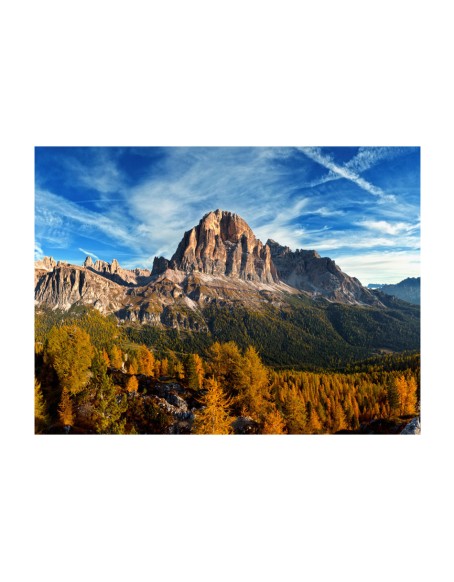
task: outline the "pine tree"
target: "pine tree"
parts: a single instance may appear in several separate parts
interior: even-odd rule
[[[199,390],[203,386],[204,373],[203,362],[201,358],[196,354],[189,354],[185,361],[185,377],[188,383],[188,387],[195,390]]]
[[[220,344],[218,341],[210,346],[208,353],[208,368],[207,372],[213,376],[223,387],[226,391],[228,395],[233,395],[237,394],[242,382],[242,356],[236,343],[232,341]]]
[[[267,369],[262,363],[260,358],[255,348],[250,345],[246,350],[242,359],[241,378],[238,394],[236,398],[240,411],[242,415],[251,416],[261,421],[265,416],[269,407],[270,395],[269,381]]]
[[[110,357],[111,365],[114,369],[118,369],[119,370],[122,368],[123,364],[123,357],[121,349],[115,344],[111,347],[110,353]]]
[[[126,387],[127,391],[131,393],[133,392],[137,392],[139,384],[136,376],[130,376],[128,379]]]
[[[398,414],[400,410],[400,399],[398,390],[395,382],[396,381],[392,380],[388,382],[386,387],[387,399],[389,405],[390,415],[391,416],[394,414]]]
[[[418,401],[418,388],[416,380],[414,376],[410,376],[407,382],[408,389],[407,400],[407,407],[408,413],[413,415],[418,413],[417,407]]]
[[[65,325],[60,327],[55,327],[50,331],[45,351],[45,361],[52,365],[58,377],[62,390],[66,390],[69,394],[76,394],[82,390],[88,382],[90,375],[89,371],[94,353],[94,349],[88,334],[76,325]]]
[[[307,425],[308,431],[312,434],[318,434],[323,431],[321,430],[323,429],[322,424],[315,408],[311,408],[309,417],[308,418],[308,427]]]
[[[344,409],[342,408],[342,404],[338,401],[334,403],[333,410],[333,422],[332,431],[335,432],[348,428],[347,419],[345,415]]]
[[[202,409],[196,413],[192,430],[193,434],[230,434],[232,431],[231,424],[232,420],[229,416],[228,409],[230,403],[219,384],[214,378],[209,378],[205,383],[205,391],[199,400],[202,405]]]
[[[148,376],[152,376],[154,372],[154,357],[152,353],[148,349],[145,345],[141,345],[138,349],[136,354],[138,369],[138,373]]]
[[[35,378],[34,393],[34,403],[35,425],[35,434],[39,434],[45,430],[49,424],[49,416],[42,392],[41,385]]]
[[[126,363],[126,369],[129,374],[133,375],[137,374],[139,369],[137,360],[135,356],[130,356],[132,357],[129,357]]]
[[[102,357],[104,360],[107,366],[110,366],[110,359],[108,355],[106,350],[104,349],[102,349]]]
[[[280,412],[275,408],[273,408],[266,414],[263,426],[262,434],[286,434],[285,422]]]
[[[308,432],[307,427],[307,422],[306,405],[297,389],[295,388],[289,390],[285,398],[284,405],[284,410],[286,422],[289,434],[305,434]]]
[[[73,403],[72,402],[71,396],[68,390],[63,389],[58,410],[59,417],[61,424],[65,427],[70,427],[74,425]]]
[[[400,406],[400,415],[403,416],[416,414],[417,394],[417,387],[416,382],[413,376],[407,381],[404,375],[395,378],[395,385],[399,396]]]
[[[102,434],[123,434],[124,430],[125,420],[123,416],[126,411],[127,407],[126,395],[121,395],[119,388],[115,386],[110,376],[108,376],[105,364],[101,357],[95,356],[92,368],[93,375],[88,390],[93,408],[92,420],[93,426],[96,432]]]
[[[161,362],[161,367],[160,372],[161,370],[161,376],[167,376],[168,374],[168,362],[167,358],[164,358]]]

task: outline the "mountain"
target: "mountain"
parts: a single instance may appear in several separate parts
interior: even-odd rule
[[[355,304],[380,305],[379,299],[367,289],[362,286],[359,280],[346,274],[329,258],[323,258],[314,250],[297,250],[293,253],[289,247],[282,246],[270,238],[267,243],[271,250],[271,256],[280,280],[297,289],[316,296],[322,296],[328,299],[342,303]]]
[[[382,293],[393,296],[410,303],[420,305],[420,277],[416,278],[407,278],[397,284],[391,285],[386,284],[373,286],[374,288],[378,288]],[[372,284],[367,287],[372,288]]]
[[[244,220],[236,214],[220,210],[216,210],[205,215],[197,226],[186,232],[170,262],[171,268],[189,273],[195,271],[212,275],[222,275],[254,282],[273,283],[278,281],[276,270],[271,260],[271,252],[269,247],[256,238],[253,232]]]
[[[273,365],[324,366],[366,357],[380,350],[419,349],[419,310],[386,295],[364,288],[357,279],[346,274],[329,258],[323,258],[314,250],[291,250],[270,239],[264,244],[258,240],[246,222],[236,214],[220,210],[205,215],[198,224],[186,232],[171,259],[156,257],[151,271],[144,269],[124,270],[115,259],[109,263],[87,257],[83,266],[67,265],[47,257],[35,265],[35,304],[41,313],[58,309],[66,311],[92,306],[105,315],[114,314],[121,325],[128,327],[131,336],[144,343],[161,342],[162,347],[194,352],[202,350],[215,340],[226,341],[233,340],[243,347],[253,343],[262,354],[265,361]]]

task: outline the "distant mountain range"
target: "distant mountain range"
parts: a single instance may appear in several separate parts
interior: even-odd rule
[[[186,350],[196,351],[218,339],[223,341],[234,340],[241,345],[254,344],[268,363],[298,366],[324,366],[368,356],[381,350],[419,349],[419,308],[409,306],[389,294],[382,287],[379,291],[363,287],[359,281],[343,272],[332,259],[322,257],[314,250],[292,250],[270,239],[264,244],[257,238],[244,220],[231,212],[216,210],[205,215],[198,224],[186,232],[171,259],[156,256],[152,269],[123,270],[115,259],[109,263],[87,257],[83,267],[55,261],[49,257],[35,263],[35,303],[38,310],[68,310],[83,306],[93,307],[106,315],[113,314],[121,324],[128,326],[143,339],[155,338]]]
[[[369,284],[368,289],[377,289],[386,294],[393,296],[410,303],[420,305],[420,277],[416,278],[407,278],[400,282],[394,285],[384,284]]]

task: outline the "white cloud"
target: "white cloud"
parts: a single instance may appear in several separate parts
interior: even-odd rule
[[[402,222],[396,223],[392,223],[382,220],[365,220],[357,222],[357,224],[371,230],[378,231],[381,233],[392,235],[396,235],[400,234],[404,232],[410,232],[416,229],[418,225],[412,225],[408,223]]]
[[[359,279],[363,285],[367,285],[371,283],[397,283],[408,277],[416,277],[420,276],[420,256],[419,252],[409,251],[387,251],[383,252],[374,252],[358,255],[337,255],[334,257],[337,265],[346,273]]]

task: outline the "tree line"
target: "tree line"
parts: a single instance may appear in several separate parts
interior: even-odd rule
[[[175,418],[152,397],[154,384],[176,382],[191,399],[190,432],[194,434],[228,434],[233,432],[236,418],[249,419],[254,432],[262,434],[319,434],[358,430],[362,424],[377,419],[402,419],[417,415],[419,403],[419,365],[414,358],[406,359],[397,357],[398,365],[393,365],[392,357],[378,358],[361,364],[357,370],[338,372],[281,371],[265,366],[256,348],[250,345],[242,349],[233,341],[212,343],[202,355],[194,353],[159,352],[151,346],[131,341],[112,320],[90,310],[69,321],[61,321],[37,330],[35,349],[35,432],[70,432],[106,434],[169,433]]]

